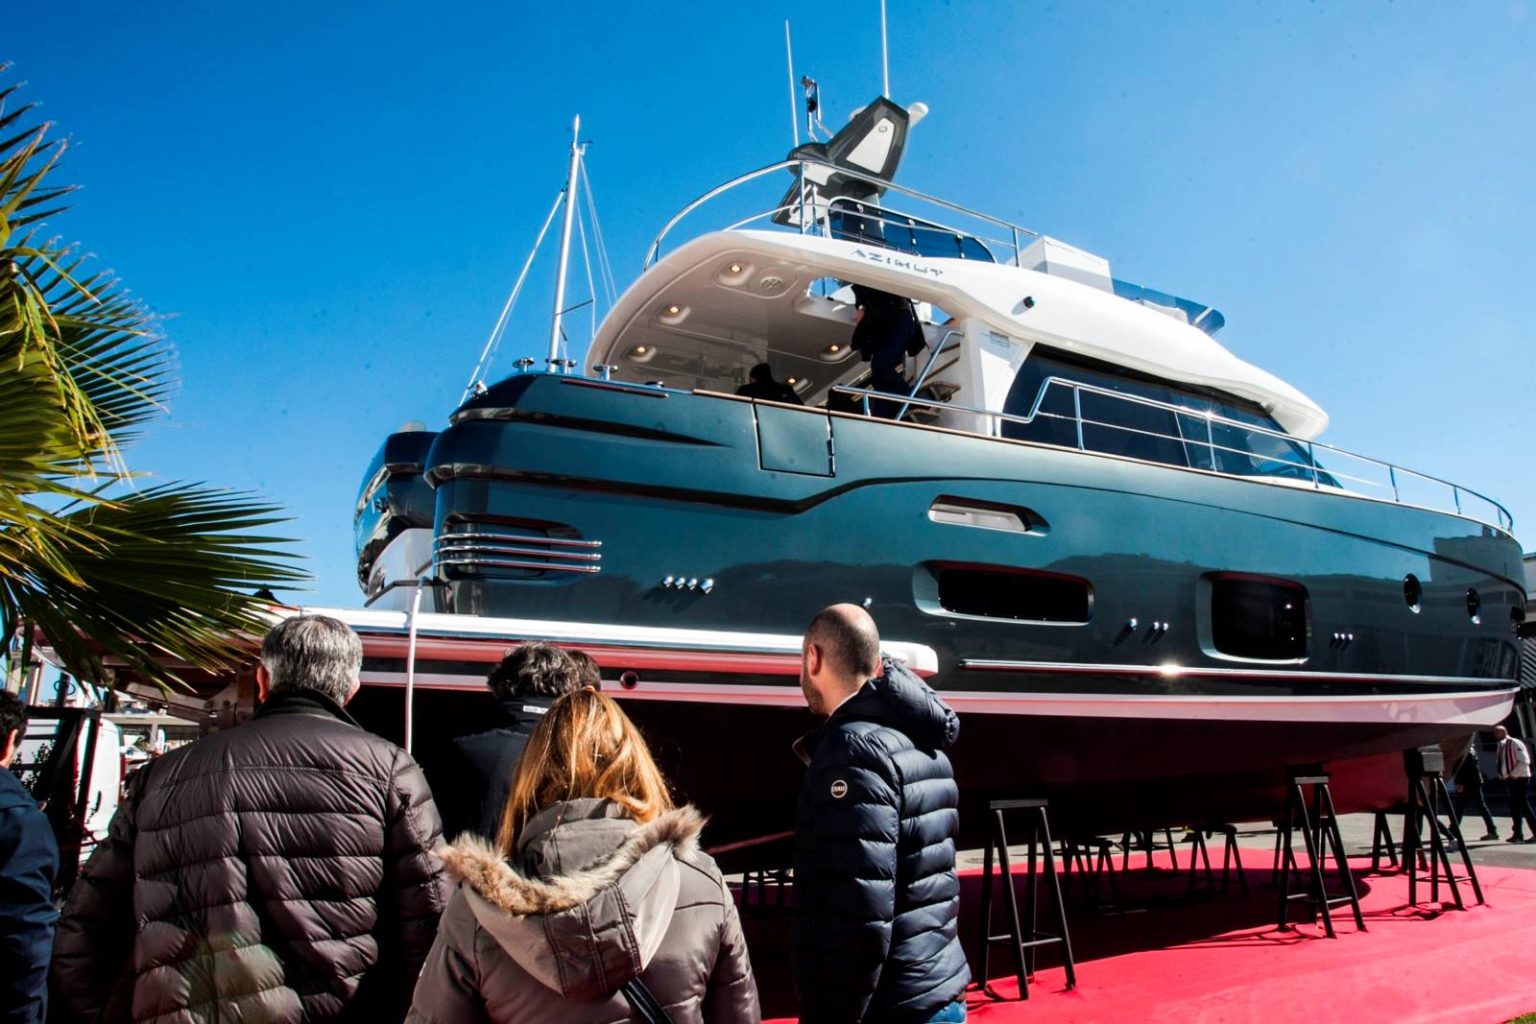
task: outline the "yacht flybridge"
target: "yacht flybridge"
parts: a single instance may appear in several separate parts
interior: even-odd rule
[[[966,799],[1044,791],[1083,826],[1270,815],[1288,766],[1331,764],[1341,804],[1367,809],[1399,798],[1401,749],[1450,739],[1503,719],[1513,699],[1518,658],[1512,623],[1523,614],[1521,554],[1504,509],[1476,492],[1320,443],[1327,415],[1296,388],[1230,354],[1214,337],[1224,320],[1212,307],[1115,279],[1105,259],[893,182],[911,121],[903,107],[877,98],[835,136],[709,192],[666,224],[637,279],[601,322],[580,369],[561,357],[473,389],[442,430],[392,434],[367,472],[356,510],[359,574],[369,610],[348,615],[369,642],[363,702],[384,715],[411,675],[419,735],[465,729],[487,668],[511,641],[540,638],[586,649],[659,746],[677,786],[716,818],[716,838],[749,839],[786,828],[799,775],[788,744],[808,723],[798,695],[799,632],[818,608],[842,600],[866,605],[889,643],[963,715],[956,765]],[[853,344],[859,296],[874,292],[905,304],[925,343],[903,368],[904,389],[879,389]],[[768,402],[735,394],[764,361],[800,401]]]

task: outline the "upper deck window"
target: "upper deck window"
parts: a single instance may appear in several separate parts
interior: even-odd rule
[[[1005,414],[1034,418],[1031,422],[1003,421],[1003,436],[1069,447],[1078,447],[1078,426],[1073,387],[1061,383],[1047,384],[1054,378],[1116,393],[1080,392],[1083,449],[1174,465],[1213,470],[1236,475],[1288,477],[1310,481],[1315,472],[1304,445],[1263,431],[1280,431],[1279,424],[1255,405],[1229,396],[1156,379],[1104,363],[1074,358],[1036,347],[1019,372],[1004,404]],[[1144,399],[1189,410],[1187,414],[1134,401]],[[1208,413],[1237,423],[1212,422]],[[1318,474],[1321,483],[1333,483],[1327,474]]]
[[[966,259],[990,263],[997,261],[985,243],[975,236],[883,207],[872,201],[839,197],[829,204],[829,223],[833,238],[863,242],[879,247],[921,256]]]

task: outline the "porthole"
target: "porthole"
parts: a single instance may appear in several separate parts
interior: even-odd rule
[[[1410,573],[1403,579],[1403,594],[1405,602],[1410,610],[1415,613],[1419,613],[1422,609],[1422,584],[1416,575]]]
[[[1473,624],[1481,624],[1481,619],[1480,615],[1481,603],[1480,595],[1475,589],[1469,588],[1466,594],[1466,606],[1469,618]]]

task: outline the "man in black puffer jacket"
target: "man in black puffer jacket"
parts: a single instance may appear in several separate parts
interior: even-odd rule
[[[801,1000],[801,1024],[915,1024],[965,1020],[963,995],[970,973],[957,936],[958,886],[954,838],[958,831],[958,791],[945,750],[958,738],[959,719],[930,688],[900,665],[880,658],[878,633],[870,615],[855,605],[836,605],[824,610],[811,623],[804,640],[801,685],[811,711],[828,721],[796,745],[808,768],[799,804],[794,863],[795,890],[794,971]]]
[[[294,616],[275,626],[263,644],[257,680],[263,703],[252,721],[171,752],[141,771],[71,894],[58,929],[52,968],[53,1002],[59,1020],[167,1024],[233,1021],[291,1024],[352,1021],[379,1024],[402,1020],[452,884],[431,852],[440,842],[440,822],[424,778],[409,753],[361,728],[342,708],[357,689],[363,649],[358,638],[344,623],[322,616]]]

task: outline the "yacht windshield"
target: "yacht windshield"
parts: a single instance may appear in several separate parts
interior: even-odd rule
[[[1003,412],[1017,418],[1003,421],[1004,437],[1114,454],[1173,465],[1245,476],[1279,477],[1335,485],[1328,474],[1319,472],[1304,445],[1284,435],[1278,423],[1255,405],[1234,397],[1140,375],[1110,365],[1080,360],[1038,348],[1027,359],[1010,389]]]

